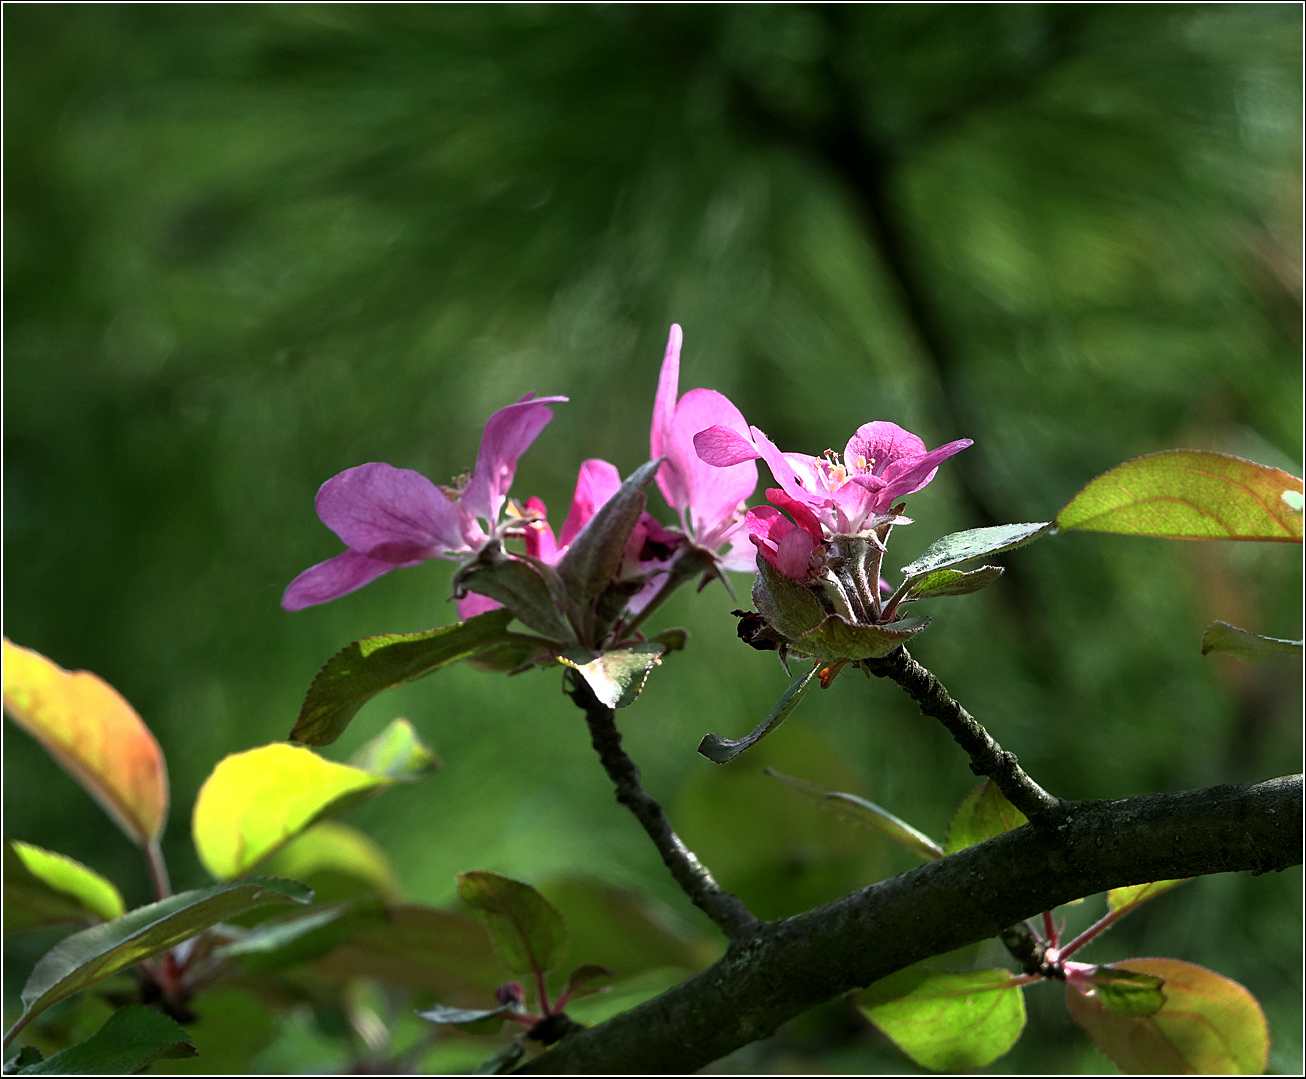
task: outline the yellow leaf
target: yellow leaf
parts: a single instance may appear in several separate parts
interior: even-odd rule
[[[3,640],[3,702],[11,718],[41,743],[48,753],[87,790],[134,841],[144,846],[159,838],[166,820],[169,799],[166,769],[161,747],[135,711],[111,686],[89,671],[68,672],[36,652]]]
[[[263,869],[268,875],[302,881],[313,888],[320,902],[335,898],[327,894],[333,876],[357,882],[355,887],[373,890],[388,902],[402,902],[402,892],[390,862],[383,850],[368,836],[352,826],[333,820],[324,820],[312,826],[275,853]]]
[[[204,866],[218,880],[236,879],[319,819],[349,807],[393,783],[388,777],[324,759],[305,747],[278,743],[227,756],[220,762],[202,786],[195,805],[192,828],[195,845]]]

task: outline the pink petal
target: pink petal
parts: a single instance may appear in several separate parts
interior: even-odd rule
[[[746,572],[753,573],[757,572],[755,547],[747,541],[746,537],[741,535],[734,539],[726,552],[718,558],[718,564],[724,569],[737,572]]]
[[[469,513],[494,525],[513,479],[518,460],[554,415],[547,403],[564,402],[568,399],[560,396],[535,398],[529,393],[518,402],[498,410],[490,417],[485,426],[472,479],[462,497],[462,504]]]
[[[759,506],[748,510],[745,520],[746,527],[749,535],[764,540],[773,549],[796,526],[778,510],[770,506]]]
[[[807,577],[811,554],[814,547],[812,539],[805,531],[799,528],[794,528],[778,543],[775,565],[782,573],[791,578],[801,580]]]
[[[700,460],[715,467],[728,467],[758,458],[761,454],[748,438],[723,425],[715,425],[696,433],[692,439],[696,454]]]
[[[914,458],[901,459],[889,465],[882,474],[887,484],[877,497],[877,505],[886,508],[900,497],[918,491],[931,482],[940,462],[974,444],[971,439],[960,439]]]
[[[659,377],[650,432],[650,458],[655,460],[668,452],[666,448],[672,440],[671,430],[678,394],[679,361],[683,337],[680,325],[672,324]],[[667,503],[678,510],[687,504],[687,494],[679,476],[669,465],[665,465],[658,471],[657,482]]]
[[[527,526],[524,542],[527,554],[549,564],[556,562],[558,557],[558,549],[554,534],[547,522],[547,508],[543,501],[535,497],[530,497],[524,507],[537,515],[539,519]]]
[[[804,503],[790,497],[782,490],[773,488],[766,491],[768,501],[788,512],[798,526],[810,535],[814,543],[822,543],[824,538],[819,520]]]
[[[741,412],[723,395],[713,390],[694,389],[682,396],[676,406],[668,440],[662,447],[668,461],[660,473],[669,469],[674,476],[673,490],[678,486],[684,493],[683,502],[672,504],[691,528],[698,542],[714,550],[736,521],[740,504],[753,495],[758,479],[756,466],[750,458],[725,467],[716,466],[701,460],[696,448],[698,433],[704,431],[726,430],[743,444],[749,429]]]
[[[561,531],[560,542],[562,548],[568,546],[594,514],[620,487],[622,481],[616,466],[600,459],[589,459],[582,462],[569,513]]]
[[[801,468],[805,468],[807,463],[816,459],[803,455],[782,453],[759,428],[751,427],[753,442],[770,469],[773,476],[787,494],[815,509],[820,509],[830,505],[830,500],[823,486],[810,478],[805,479],[795,467],[795,459]]]
[[[395,468],[385,463],[368,463],[345,471],[324,482],[314,501],[319,516],[352,550],[395,565],[418,561],[441,552],[467,550],[460,525],[461,508],[445,496],[429,479],[412,470]]]
[[[758,535],[750,533],[748,536],[750,543],[755,547],[757,552],[772,566],[776,568],[776,555],[777,549],[775,544],[772,544],[762,537]]]
[[[469,591],[466,596],[455,601],[459,619],[464,621],[479,614],[500,608],[502,604],[488,597]]]
[[[286,589],[281,600],[282,607],[288,611],[295,611],[332,600],[362,587],[378,577],[398,567],[395,563],[373,559],[352,550],[346,550],[335,557],[310,567],[295,578]]]
[[[867,470],[879,476],[886,466],[901,457],[918,456],[926,452],[925,444],[919,437],[889,421],[873,421],[858,428],[846,445],[843,461],[851,473],[854,469],[854,463],[859,455],[867,460]]]

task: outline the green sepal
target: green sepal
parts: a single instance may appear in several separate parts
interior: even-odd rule
[[[929,624],[930,618],[908,618],[884,625],[867,625],[852,623],[837,614],[827,617],[815,628],[803,634],[792,642],[792,651],[796,654],[816,656],[830,663],[846,660],[858,660],[884,657],[908,641]]]
[[[543,575],[529,560],[512,556],[504,551],[499,541],[494,540],[482,547],[473,560],[457,571],[451,580],[456,595],[462,596],[468,590],[498,601],[522,623],[549,640],[566,644],[575,642],[575,636],[559,608]]]
[[[783,636],[792,640],[817,627],[825,617],[825,611],[810,587],[801,582],[790,579],[760,556],[757,561],[758,572],[752,588],[752,598],[757,609],[770,626]]]

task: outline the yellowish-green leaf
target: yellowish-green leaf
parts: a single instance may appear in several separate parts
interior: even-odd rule
[[[540,973],[560,967],[570,944],[566,924],[561,915],[537,890],[525,883],[487,871],[474,871],[458,875],[458,894],[465,903],[486,915],[492,938],[509,970],[519,974]]]
[[[1088,1033],[1094,1044],[1124,1072],[1138,1074],[1263,1074],[1268,1063],[1269,1035],[1267,1020],[1255,997],[1239,984],[1205,968],[1178,960],[1152,958],[1127,960],[1111,966],[1164,979],[1165,1004],[1150,1016],[1129,1016],[1109,1009],[1097,996],[1086,996],[1068,984],[1066,998],[1071,1017]]]
[[[75,922],[109,921],[122,915],[126,909],[118,889],[109,881],[88,867],[68,857],[27,843],[11,841],[6,844],[4,854],[4,931],[6,935],[41,926]]]
[[[987,840],[1028,823],[1026,816],[1011,804],[991,780],[986,780],[971,791],[958,808],[949,824],[944,850],[947,855]]]
[[[1083,982],[1088,984],[1087,995],[1093,996],[1109,1010],[1121,1015],[1134,1016],[1148,1016],[1157,1012],[1164,1004],[1164,981],[1162,977],[1103,964],[1077,976],[1077,986],[1083,989]]]
[[[642,690],[653,667],[659,664],[667,649],[663,644],[650,641],[629,647],[604,652],[596,657],[584,650],[573,650],[558,657],[558,662],[577,671],[586,681],[598,700],[606,707],[614,709],[626,707],[632,704]]]
[[[378,735],[363,746],[351,756],[348,763],[354,767],[398,781],[410,781],[421,778],[442,766],[438,756],[421,742],[411,722],[402,717],[394,720]]]
[[[984,1067],[1008,1052],[1022,1034],[1026,1019],[1022,991],[1011,973],[1001,970],[982,970],[952,974],[913,966],[871,985],[856,999],[862,1013],[918,1064],[935,1071],[962,1072]]]
[[[7,713],[42,745],[102,806],[131,839],[144,846],[157,839],[163,830],[168,808],[168,784],[164,757],[156,740],[134,710],[111,686],[89,671],[68,672],[36,652],[3,640],[3,702]]]
[[[1122,463],[1090,481],[1057,515],[1056,524],[1062,530],[1083,530],[1176,539],[1231,539],[1260,541],[1303,542],[1302,511],[1293,505],[1304,489],[1302,480],[1276,468],[1209,451],[1173,450],[1150,454]]]
[[[319,901],[333,902],[373,891],[390,903],[402,901],[402,891],[390,861],[383,850],[368,836],[350,825],[334,820],[322,820],[298,835],[270,856],[263,869],[270,875],[302,881],[314,889]]]
[[[1218,652],[1243,660],[1258,660],[1279,656],[1291,656],[1300,661],[1303,654],[1303,641],[1296,641],[1265,637],[1216,619],[1207,626],[1202,638],[1202,654]]]
[[[1108,908],[1112,913],[1122,915],[1131,911],[1140,905],[1184,883],[1191,878],[1180,878],[1117,888],[1109,891],[1107,895]]]
[[[203,866],[218,880],[236,879],[317,820],[350,807],[392,784],[389,778],[325,759],[303,747],[278,743],[227,756],[219,763],[200,789],[193,815],[193,838]]]

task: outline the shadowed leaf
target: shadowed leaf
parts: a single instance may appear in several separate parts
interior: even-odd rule
[[[400,902],[402,891],[387,855],[371,838],[354,827],[335,820],[322,820],[298,835],[270,857],[264,868],[269,875],[298,880],[313,888],[320,902],[351,898],[363,891],[373,891],[389,902]]]
[[[653,667],[659,664],[667,649],[664,644],[650,641],[631,647],[604,652],[594,659],[588,651],[576,650],[558,657],[558,662],[575,670],[582,676],[599,701],[606,707],[614,709],[627,707],[637,699]]]
[[[486,596],[503,604],[504,608],[529,628],[541,634],[550,641],[567,643],[575,641],[575,635],[560,611],[541,572],[528,562],[505,553],[497,540],[481,548],[474,560],[457,571],[451,580],[457,596],[468,590]]]
[[[819,669],[818,665],[794,680],[787,688],[766,718],[752,731],[741,739],[733,740],[709,733],[703,737],[698,748],[700,754],[715,763],[722,764],[729,762],[745,750],[771,733],[794,711],[809,688]]]
[[[6,843],[4,853],[4,931],[6,935],[41,926],[71,922],[110,921],[124,914],[125,907],[119,890],[108,880],[75,860],[27,843],[11,841]]]
[[[912,585],[907,596],[907,600],[915,600],[971,594],[984,588],[998,579],[1004,571],[1002,566],[983,566],[972,571],[961,571],[950,569],[940,569],[918,578]]]
[[[948,855],[1029,823],[1024,814],[1013,806],[991,780],[985,780],[971,791],[956,810],[949,824],[944,850]]]
[[[901,570],[902,575],[909,580],[968,560],[1017,548],[1035,540],[1053,528],[1053,523],[1023,523],[994,526],[968,530],[948,535],[937,540],[912,562]]]
[[[847,622],[841,615],[829,615],[819,626],[793,640],[793,653],[817,656],[829,662],[884,657],[929,625],[929,618],[908,618],[883,626],[861,625]]]
[[[486,871],[474,871],[458,875],[458,894],[465,903],[485,914],[495,944],[509,971],[520,974],[536,973],[554,969],[560,965],[568,949],[567,927],[560,913],[535,889],[528,884]]]
[[[800,582],[792,580],[770,565],[764,557],[757,560],[757,575],[752,588],[752,597],[757,610],[769,624],[783,636],[792,640],[819,626],[825,617],[825,612],[812,590]]]
[[[1223,653],[1242,660],[1258,660],[1284,655],[1293,656],[1300,660],[1303,653],[1303,642],[1265,637],[1231,625],[1217,619],[1207,626],[1202,636],[1202,655],[1212,652]]]
[[[1176,539],[1228,539],[1291,542],[1303,542],[1302,509],[1294,507],[1293,497],[1302,495],[1303,482],[1285,471],[1224,454],[1206,451],[1170,450],[1139,457],[1112,468],[1089,482],[1057,515],[1056,524],[1062,530],[1081,530]]]
[[[987,1065],[1009,1051],[1024,1030],[1026,1016],[1022,992],[1009,972],[997,969],[947,974],[913,966],[869,986],[856,1000],[862,1013],[919,1065],[937,1071],[970,1071]]]
[[[501,609],[481,614],[462,622],[414,634],[395,634],[364,638],[345,647],[325,664],[311,685],[289,739],[311,745],[324,746],[335,741],[364,704],[381,691],[393,688],[502,644],[510,636],[504,631],[513,614]]]
[[[7,638],[3,640],[3,705],[13,720],[40,742],[44,749],[96,799],[128,836],[143,847],[160,836],[166,820],[169,796],[165,762],[158,743],[132,707],[114,689],[97,676],[87,671],[68,672],[35,651],[14,645]]]
[[[151,1008],[133,1004],[115,1011],[98,1031],[88,1039],[61,1051],[32,1066],[22,1069],[18,1074],[37,1075],[134,1074],[143,1070],[156,1060],[195,1057],[197,1052],[186,1030],[173,1020]]]
[[[1089,998],[1068,984],[1065,998],[1072,1018],[1088,1033],[1094,1044],[1124,1072],[1159,1074],[1263,1074],[1268,1063],[1269,1033],[1266,1018],[1255,998],[1239,984],[1205,968],[1178,960],[1149,958],[1121,961],[1112,967],[1163,978],[1165,1002],[1159,1011],[1144,1017],[1125,1015],[1111,1010],[1095,996]]]
[[[365,899],[314,910],[295,918],[261,923],[239,940],[215,949],[214,954],[221,958],[237,958],[246,970],[254,974],[266,974],[320,958],[339,945],[366,931],[388,924],[385,905],[376,899]]]

